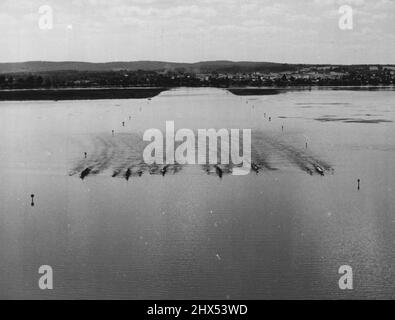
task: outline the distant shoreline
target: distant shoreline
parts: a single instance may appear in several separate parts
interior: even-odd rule
[[[395,86],[289,86],[285,87],[248,87],[240,88],[242,87],[225,88],[232,93],[239,96],[260,95],[272,95],[279,94],[287,92],[304,91],[323,90],[334,90],[357,91],[391,91],[395,90]]]
[[[171,88],[161,87],[130,87],[128,88],[70,88],[48,89],[18,89],[0,90],[0,101],[42,101],[75,100],[92,100],[115,99],[145,99],[152,98],[167,90],[175,89],[180,87]],[[266,95],[274,95],[288,92],[301,91],[324,90],[339,90],[362,91],[391,91],[395,90],[395,86],[313,86],[309,87],[303,86],[295,86],[291,87],[232,87],[230,88],[218,87],[218,89],[226,90],[237,96]],[[217,88],[215,87],[202,87],[205,88]],[[187,87],[190,88],[201,88],[199,87]]]

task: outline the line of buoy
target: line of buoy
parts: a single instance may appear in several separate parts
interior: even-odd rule
[[[33,207],[35,205],[34,202],[34,194],[31,194],[31,206]]]

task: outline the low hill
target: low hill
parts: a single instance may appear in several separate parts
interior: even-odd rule
[[[295,69],[296,65],[285,64],[265,62],[244,62],[222,61],[212,61],[192,63],[182,63],[155,61],[114,62],[102,63],[76,62],[69,61],[59,62],[37,61],[29,61],[31,62],[11,63],[0,63],[0,73],[18,73],[22,72],[27,73],[61,71],[108,71],[127,70],[134,71],[138,70],[153,71],[178,70],[183,69],[187,71],[198,73],[213,72],[246,72],[263,71],[267,72],[272,71],[286,71]]]

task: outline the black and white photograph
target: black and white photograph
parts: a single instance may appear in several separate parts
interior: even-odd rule
[[[394,300],[395,292],[395,0],[21,0],[0,0],[0,300],[121,300],[149,302],[141,312],[149,319],[231,315],[248,318],[248,300]],[[195,301],[187,307],[178,307],[176,301]]]

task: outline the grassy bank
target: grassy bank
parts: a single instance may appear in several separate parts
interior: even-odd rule
[[[227,90],[232,93],[236,95],[242,96],[255,95],[273,95],[281,93],[282,89],[268,88],[228,88]]]
[[[14,101],[37,100],[87,100],[110,99],[138,99],[151,98],[168,89],[165,88],[107,88],[99,89],[85,88],[83,89],[51,89],[29,90],[0,90],[0,101]]]

